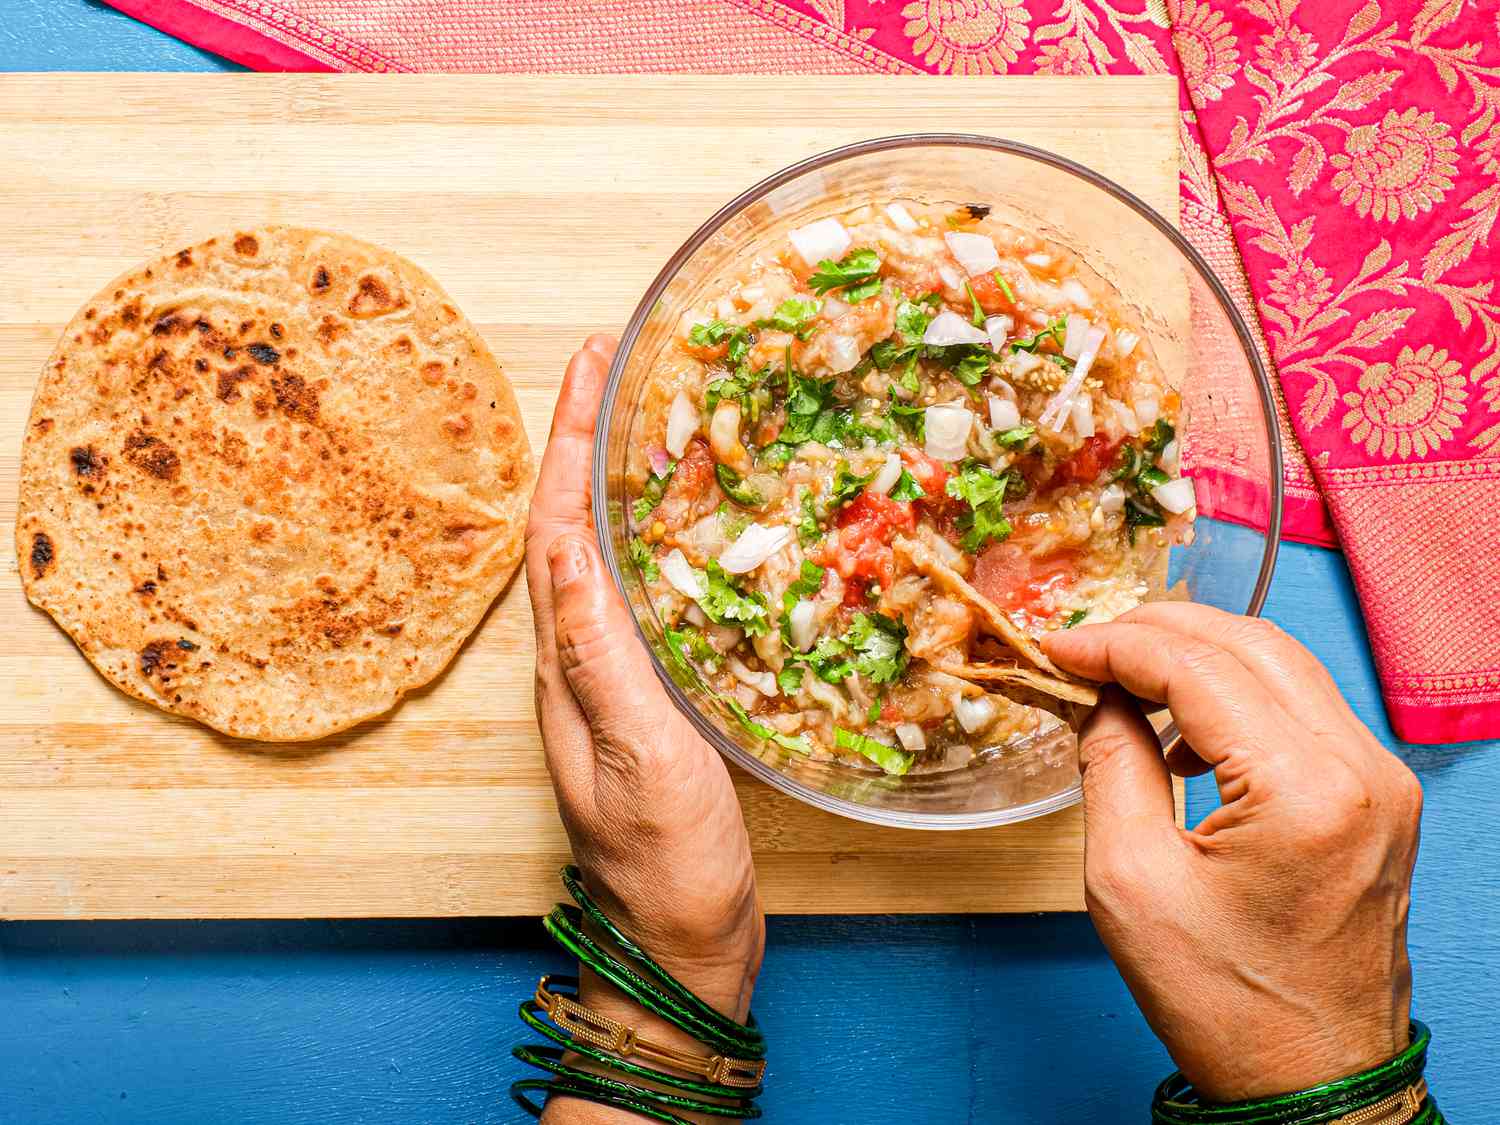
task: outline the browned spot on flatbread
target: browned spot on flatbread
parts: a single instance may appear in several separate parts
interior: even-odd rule
[[[351,315],[360,319],[387,315],[404,307],[407,303],[405,294],[390,280],[374,272],[366,272],[358,278],[355,291],[348,300],[347,309]]]
[[[135,430],[126,438],[124,455],[130,463],[157,479],[175,481],[180,473],[180,460],[177,453],[162,440],[141,430]]]
[[[240,234],[235,237],[233,244],[236,253],[245,257],[254,257],[259,253],[260,247],[258,239],[253,234]]]
[[[280,354],[277,349],[268,344],[260,342],[247,345],[246,350],[257,363],[264,365],[276,365],[280,360]]]
[[[30,555],[30,560],[33,576],[38,579],[42,579],[56,558],[55,547],[50,537],[44,532],[36,532],[33,537]]]
[[[217,374],[216,385],[216,397],[225,402],[230,402],[242,397],[238,384],[252,377],[252,369],[248,366],[241,366],[229,371],[221,371]]]
[[[102,479],[106,470],[106,458],[91,444],[84,446],[75,446],[69,452],[70,463],[75,474],[79,477],[96,481]]]
[[[293,373],[289,373],[281,377],[271,379],[271,385],[275,395],[277,408],[289,416],[310,422],[318,420],[319,398],[316,390],[309,386],[301,376]]]

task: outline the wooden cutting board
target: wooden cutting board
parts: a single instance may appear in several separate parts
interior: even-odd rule
[[[35,380],[65,321],[106,281],[135,263],[232,228],[276,221],[342,230],[398,250],[432,272],[484,334],[514,380],[534,448],[540,454],[565,359],[591,329],[619,330],[659,265],[721,202],[780,166],[852,139],[931,128],[1006,136],[1066,154],[1123,183],[1169,217],[1177,214],[1177,89],[1171,77],[1088,79],[262,76],[100,75],[0,76],[0,517],[8,544],[14,522],[19,448]],[[568,848],[556,816],[532,711],[533,642],[524,579],[517,578],[446,675],[387,716],[320,743],[291,748],[237,741],[132,700],[105,683],[45,615],[26,604],[9,547],[0,574],[0,917],[261,917],[531,914],[553,903]],[[1078,808],[1005,830],[923,834],[876,828],[815,811],[741,775],[737,778],[768,910],[795,913],[1079,910],[1083,819]]]

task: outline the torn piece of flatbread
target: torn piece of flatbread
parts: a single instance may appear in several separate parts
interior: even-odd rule
[[[1035,641],[1009,620],[999,608],[970,584],[951,566],[943,560],[929,543],[906,537],[897,537],[892,545],[897,555],[903,557],[912,568],[926,575],[945,591],[962,600],[974,608],[983,627],[1008,645],[1032,665],[1061,681],[1070,680],[1045,655]]]
[[[995,683],[1027,688],[1049,696],[1090,707],[1097,705],[1098,693],[1092,686],[1051,676],[1039,671],[1014,665],[995,663],[937,665],[940,670],[959,679],[979,683]]]

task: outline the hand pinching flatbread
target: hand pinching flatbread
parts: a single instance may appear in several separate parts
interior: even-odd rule
[[[38,383],[23,453],[16,542],[27,597],[54,617],[105,677],[132,695],[236,736],[275,741],[315,739],[379,714],[442,671],[517,567],[534,469],[512,387],[480,337],[429,275],[395,254],[349,237],[306,229],[271,227],[233,233],[182,250],[121,277],[88,302],[68,327]]]

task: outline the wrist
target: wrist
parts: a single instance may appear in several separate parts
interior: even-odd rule
[[[1285,1034],[1260,1044],[1259,1050],[1206,1060],[1183,1060],[1181,1071],[1205,1099],[1216,1103],[1231,1103],[1303,1090],[1358,1074],[1384,1063],[1406,1049],[1410,1041],[1408,1025],[1403,1021],[1398,1032],[1388,1028],[1315,1027],[1300,1034]]]

